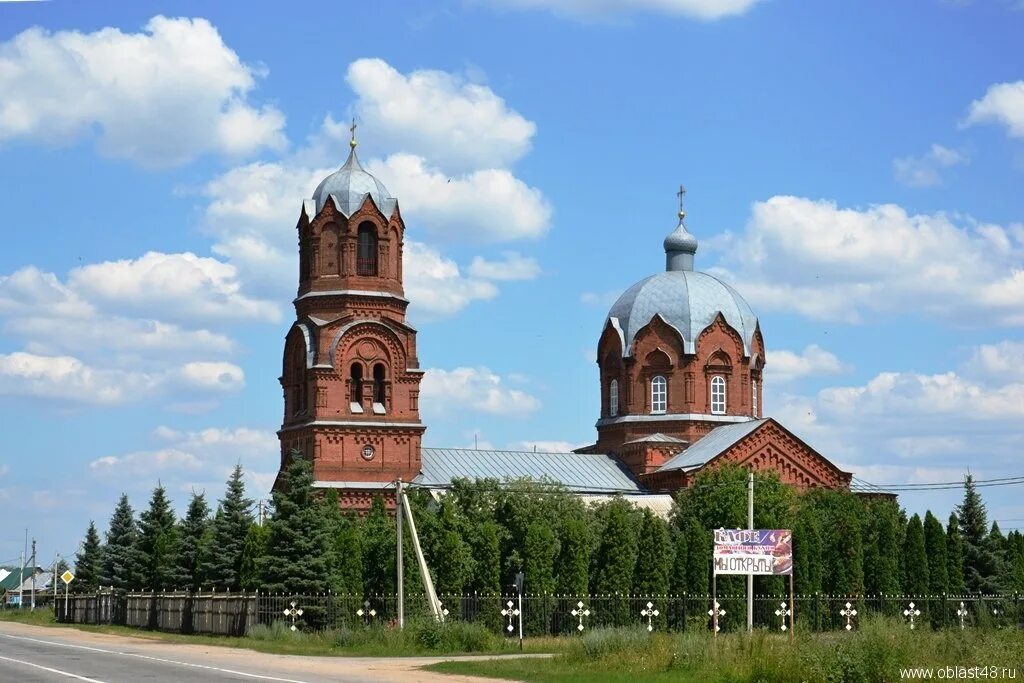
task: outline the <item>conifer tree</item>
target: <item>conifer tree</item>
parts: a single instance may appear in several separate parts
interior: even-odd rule
[[[80,592],[94,591],[99,587],[102,569],[102,548],[100,538],[94,523],[91,520],[80,552],[76,553],[74,587]]]
[[[589,574],[591,543],[586,522],[581,518],[572,517],[564,521],[560,550],[557,562],[557,592],[564,595],[584,597],[588,594],[589,584]]]
[[[332,588],[337,594],[357,596],[363,596],[363,552],[359,526],[351,516],[344,516],[340,526],[335,532],[333,543],[335,555],[338,559],[338,563],[332,575]]]
[[[822,542],[817,519],[812,508],[800,506],[793,529],[793,552],[794,556],[793,579],[794,594],[802,596],[813,596],[810,600],[818,601],[822,586]],[[807,608],[798,613],[797,618],[812,628],[819,628],[821,623],[821,610],[818,604],[806,602]]]
[[[964,566],[964,582],[967,590],[971,592],[992,593],[998,590],[997,571],[998,560],[988,540],[987,510],[984,503],[976,489],[972,475],[968,474],[965,479],[963,502],[955,508],[955,512],[959,522],[959,529],[963,544]]]
[[[924,522],[925,547],[929,566],[929,593],[937,596],[949,593],[948,567],[948,558],[946,538],[945,532],[940,521],[928,510]]]
[[[207,569],[207,580],[219,590],[240,590],[240,568],[242,557],[242,550],[247,533],[254,520],[252,513],[253,501],[245,496],[242,467],[239,463],[233,470],[228,480],[224,498],[220,500],[213,524],[213,549]]]
[[[997,590],[1008,590],[1011,582],[1011,573],[1012,563],[1006,539],[1003,535],[997,521],[993,522],[986,540],[986,547],[994,558],[993,573],[993,584]]]
[[[327,560],[328,532],[324,523],[324,516],[314,497],[312,466],[300,451],[292,451],[289,464],[284,473],[280,489],[273,494],[274,513],[269,522],[268,552],[263,556],[260,565],[263,589],[269,592],[308,594],[326,592],[329,587]],[[238,553],[238,569],[234,570],[235,582],[240,580],[241,546]],[[229,512],[226,498],[225,517],[243,513],[239,510]],[[244,534],[240,545],[244,545]]]
[[[642,596],[662,596],[667,594],[672,557],[667,527],[663,521],[648,510],[644,510],[638,545],[636,565],[634,572],[633,593]]]
[[[955,513],[951,513],[948,522],[946,529],[947,571],[947,580],[949,593],[953,595],[962,595],[966,589],[964,581],[964,566],[963,545],[959,530],[959,521]]]
[[[1011,537],[1011,541],[1010,545],[1011,549],[1010,589],[1019,593],[1024,591],[1024,535],[1019,531],[1015,531]]]
[[[596,568],[593,584],[595,594],[615,597],[607,601],[607,615],[602,615],[597,621],[619,625],[623,625],[629,621],[629,606],[628,597],[632,588],[637,556],[637,540],[633,530],[634,526],[630,518],[633,510],[629,503],[617,496],[607,506],[607,519],[594,560]]]
[[[469,546],[463,539],[464,533],[464,523],[453,500],[446,499],[441,502],[436,522],[430,565],[435,581],[435,589],[439,595],[455,596],[463,593],[472,573],[472,559]]]
[[[242,558],[240,566],[240,589],[249,592],[261,589],[260,564],[267,553],[267,545],[269,541],[270,530],[268,525],[261,526],[254,523],[249,528],[243,545]],[[208,531],[207,535],[209,539],[212,535]]]
[[[884,596],[891,598],[901,593],[901,568],[900,564],[902,539],[898,531],[899,523],[899,510],[894,504],[883,502],[869,507],[866,537],[864,545],[864,573],[865,591],[870,595]],[[896,603],[892,602],[892,607],[896,608]]]
[[[527,527],[523,551],[524,592],[536,596],[533,603],[537,607],[525,614],[525,623],[531,631],[549,632],[550,623],[543,620],[545,616],[550,618],[554,601],[555,583],[554,565],[559,549],[558,540],[547,520],[535,519]]]
[[[127,494],[122,494],[112,515],[106,537],[102,561],[101,586],[109,586],[118,590],[129,590],[141,587],[142,563],[137,544],[138,538],[138,527]]]
[[[368,595],[388,595],[396,593],[396,532],[393,520],[387,513],[382,498],[378,496],[373,499],[370,511],[363,521],[361,530],[363,542],[363,577],[364,589]]]
[[[672,563],[669,584],[670,593],[677,596],[690,591],[687,582],[687,540],[685,534],[677,529],[673,529],[672,535],[673,539],[672,548]]]
[[[712,532],[704,528],[695,516],[691,516],[686,519],[684,530],[687,548],[687,569],[686,573],[688,590],[691,595],[710,595],[709,581],[710,577],[713,542]]]
[[[192,591],[200,590],[205,584],[206,567],[211,549],[208,545],[210,538],[209,530],[211,525],[210,510],[204,495],[193,492],[185,518],[180,522],[178,530],[179,544],[179,551],[176,558],[178,575],[183,579],[185,587]]]
[[[183,588],[184,577],[178,574],[176,560],[179,550],[179,540],[175,514],[162,484],[158,484],[153,491],[148,509],[140,513],[138,541],[138,549],[143,562],[141,578],[141,587],[153,590],[176,589]]]
[[[923,526],[919,515],[915,514],[909,521],[907,526],[903,549],[905,560],[904,592],[912,598],[922,598],[916,601],[923,614],[927,615],[927,600],[922,599],[929,593],[929,565],[926,550]]]
[[[471,586],[474,591],[484,595],[497,595],[501,593],[500,528],[492,518],[485,518],[477,525],[470,541],[471,552],[474,559]]]

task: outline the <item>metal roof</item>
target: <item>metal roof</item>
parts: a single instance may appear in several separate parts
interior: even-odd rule
[[[388,217],[395,209],[396,201],[380,181],[361,167],[353,148],[346,162],[340,169],[323,180],[313,193],[316,215],[320,212],[326,203],[328,196],[333,197],[335,204],[341,213],[347,217],[356,212],[362,205],[366,196],[370,195],[378,209]]]
[[[660,433],[649,434],[641,437],[624,442],[624,445],[638,443],[658,443],[681,444],[685,444],[689,443],[688,441]]]
[[[715,428],[684,451],[666,461],[657,471],[684,470],[694,469],[705,464],[729,448],[767,422],[768,418],[763,418],[746,422],[726,425]]]
[[[421,473],[412,483],[427,486],[448,486],[453,480],[461,478],[476,479],[492,478],[501,481],[517,479],[546,480],[562,484],[571,491],[595,493],[641,493],[642,489],[638,485],[613,457],[603,454],[560,453],[434,448],[421,448]]]
[[[673,496],[668,494],[623,494],[622,498],[642,510],[649,510],[658,517],[667,520],[670,516],[674,500]],[[597,504],[610,501],[615,496],[604,494],[583,494],[578,497],[588,504]]]
[[[623,356],[630,356],[635,335],[657,315],[678,331],[683,340],[685,353],[695,353],[695,341],[702,331],[712,324],[720,312],[727,323],[738,332],[743,343],[745,355],[750,355],[757,319],[749,305],[735,289],[708,274],[690,270],[672,270],[659,273],[636,283],[624,292],[611,308],[607,320],[613,321],[622,336]]]

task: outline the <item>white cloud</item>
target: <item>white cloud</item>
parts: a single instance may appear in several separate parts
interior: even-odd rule
[[[281,314],[275,303],[251,298],[242,293],[235,266],[210,257],[201,257],[189,252],[173,253],[149,252],[138,258],[92,264],[73,269],[68,276],[68,287],[96,304],[109,310],[149,313],[157,309],[166,318],[185,320],[207,319],[250,320],[273,322],[280,320]]]
[[[530,280],[537,278],[542,273],[539,265],[533,257],[525,257],[515,252],[504,252],[502,261],[490,261],[478,256],[474,258],[469,267],[469,274],[474,277],[490,280],[499,281]]]
[[[967,373],[992,381],[1009,381],[1024,382],[1024,342],[1018,342],[1005,340],[996,344],[982,345],[974,349],[973,354],[966,366]]]
[[[122,456],[105,456],[94,460],[88,465],[91,470],[98,473],[116,472],[122,476],[126,474],[138,477],[154,477],[151,485],[155,484],[155,477],[165,471],[186,470],[198,470],[201,466],[199,459],[193,454],[173,448],[169,448],[156,451],[142,451],[130,453]]]
[[[285,146],[283,113],[271,106],[253,106],[247,99],[264,70],[244,65],[207,20],[155,16],[140,33],[125,33],[110,26],[88,34],[75,31],[50,32],[31,27],[0,46],[0,139],[27,138],[57,144],[96,134],[101,152],[148,166],[175,166],[208,152],[236,155]]]
[[[918,157],[909,156],[895,159],[892,164],[897,182],[913,187],[931,187],[941,185],[942,181],[941,171],[968,162],[967,157],[962,153],[934,143],[927,153]]]
[[[848,368],[833,354],[813,344],[808,346],[800,353],[784,350],[771,350],[767,352],[765,371],[767,381],[773,383],[789,381],[807,376],[834,374],[841,373]]]
[[[423,244],[407,240],[405,244],[403,266],[406,295],[410,300],[410,315],[421,319],[430,320],[452,316],[474,301],[494,298],[498,293],[497,287],[489,281],[463,276],[457,264],[437,251]]]
[[[898,205],[877,205],[864,210],[839,208],[834,202],[778,195],[753,205],[751,217],[742,235],[727,234],[712,241],[722,251],[724,268],[711,270],[734,282],[756,308],[795,311],[812,318],[856,322],[867,312],[912,313],[948,320],[958,325],[1020,325],[1024,321],[1024,225],[1005,227],[952,218],[942,213],[910,215]]]
[[[431,368],[426,371],[421,386],[421,403],[425,411],[437,415],[469,411],[506,416],[525,416],[540,408],[540,401],[528,393],[506,387],[501,377],[485,367],[472,368],[461,367],[450,370]]]
[[[709,21],[742,14],[754,6],[760,0],[483,0],[493,5],[521,8],[534,8],[551,10],[557,14],[584,19],[589,19],[641,12],[646,12],[685,17]]]
[[[414,224],[420,225],[438,239],[480,242],[504,242],[542,237],[549,229],[552,210],[540,191],[527,185],[507,170],[490,168],[452,176],[432,166],[422,157],[396,152],[382,161],[372,160],[366,164],[367,170],[383,180],[392,194],[398,197],[404,213]]]
[[[56,400],[67,404],[96,405],[114,405],[151,398],[162,394],[235,391],[244,387],[244,374],[240,367],[224,362],[192,362],[176,368],[147,372],[93,367],[72,356],[47,356],[18,351],[8,354],[0,354],[0,394],[14,395]]]
[[[991,85],[981,99],[972,102],[967,117],[962,125],[966,127],[982,123],[1000,123],[1006,127],[1008,135],[1012,137],[1024,138],[1024,80],[1001,83]]]
[[[506,167],[527,153],[536,130],[535,124],[507,106],[504,100],[487,86],[469,82],[456,74],[435,70],[417,70],[404,75],[381,59],[358,59],[348,66],[347,81],[357,96],[356,109],[361,119],[367,122],[369,143],[430,158],[436,164],[455,170],[463,170],[486,167]],[[348,139],[348,124],[340,125],[328,118],[324,126],[333,137]]]

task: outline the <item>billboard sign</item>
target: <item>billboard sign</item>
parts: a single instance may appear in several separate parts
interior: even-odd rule
[[[715,574],[791,575],[793,566],[792,535],[791,530],[765,530],[719,529],[714,531],[713,569]]]

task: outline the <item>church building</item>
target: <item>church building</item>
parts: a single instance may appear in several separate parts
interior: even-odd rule
[[[422,373],[416,351],[416,331],[406,321],[407,300],[403,288],[403,250],[405,227],[398,201],[358,160],[353,126],[350,156],[341,168],[324,179],[302,206],[297,226],[299,274],[295,321],[285,338],[281,383],[284,394],[284,416],[280,434],[282,472],[295,448],[312,460],[316,488],[337,489],[344,508],[368,509],[373,496],[391,490],[397,479],[440,490],[459,477],[556,481],[581,496],[599,498],[618,494],[637,499],[660,499],[690,484],[701,469],[729,462],[754,470],[777,472],[781,480],[799,488],[849,488],[851,478],[774,419],[762,416],[765,349],[759,322],[742,295],[718,279],[693,269],[698,240],[686,229],[681,187],[678,227],[665,238],[666,269],[629,287],[611,307],[597,343],[601,398],[596,443],[571,453],[545,453],[422,447],[425,427],[418,412]]]

